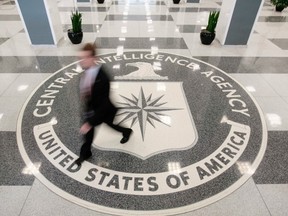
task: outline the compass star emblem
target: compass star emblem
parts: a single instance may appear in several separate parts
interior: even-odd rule
[[[126,122],[132,120],[131,127],[136,123],[139,122],[140,130],[141,130],[142,140],[144,141],[145,132],[146,130],[146,126],[147,122],[155,128],[154,120],[168,126],[171,126],[165,120],[168,116],[162,113],[166,111],[181,110],[177,108],[173,108],[161,107],[168,102],[160,102],[160,101],[164,95],[153,99],[151,93],[148,98],[145,95],[142,87],[141,87],[138,98],[132,94],[132,98],[128,98],[122,95],[120,95],[126,102],[116,102],[122,106],[117,108],[121,109],[117,115],[118,116],[124,116],[122,120],[118,123]]]

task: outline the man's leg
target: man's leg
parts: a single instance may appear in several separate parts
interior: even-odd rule
[[[92,129],[85,134],[84,137],[85,141],[81,148],[80,153],[80,157],[74,162],[79,165],[85,160],[92,156],[91,147],[93,141],[94,135],[94,127],[92,127]]]
[[[120,143],[124,144],[124,143],[128,142],[129,139],[131,134],[132,134],[133,130],[132,132],[132,129],[123,127],[122,126],[113,124],[113,119],[112,121],[110,120],[111,121],[106,121],[105,123],[115,130],[122,133],[123,137],[120,141]]]

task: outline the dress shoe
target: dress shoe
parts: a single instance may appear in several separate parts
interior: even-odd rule
[[[80,157],[76,160],[75,161],[75,165],[76,163],[79,167],[81,165],[84,160],[82,157]]]
[[[84,161],[85,160],[89,159],[92,155],[91,151],[87,156],[83,157],[84,156],[80,156],[75,162],[79,167]]]
[[[129,131],[125,133],[123,133],[123,137],[120,141],[121,144],[123,144],[129,141],[130,135],[132,134],[133,130],[132,129],[128,129]]]

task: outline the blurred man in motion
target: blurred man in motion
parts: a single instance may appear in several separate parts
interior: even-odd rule
[[[80,157],[74,162],[79,165],[85,160],[92,156],[91,147],[94,135],[94,127],[103,123],[105,123],[117,131],[122,133],[122,138],[120,141],[121,145],[127,142],[132,132],[132,129],[113,124],[114,118],[117,112],[117,108],[111,103],[109,95],[110,91],[110,80],[108,75],[103,66],[95,64],[96,56],[96,46],[90,43],[86,43],[83,47],[80,52],[79,58],[81,67],[85,70],[81,78],[80,83],[80,93],[81,99],[83,106],[83,111],[84,123],[80,129],[80,133],[84,135],[84,143],[81,148],[80,153]]]

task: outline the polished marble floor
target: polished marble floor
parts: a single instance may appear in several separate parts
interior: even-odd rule
[[[6,216],[45,215],[182,215],[261,216],[270,215],[275,216],[288,215],[288,155],[288,8],[279,14],[268,0],[264,2],[253,33],[247,46],[222,46],[216,38],[210,46],[201,45],[199,34],[201,28],[206,25],[209,11],[221,9],[222,0],[186,0],[175,6],[171,0],[131,1],[106,0],[101,6],[95,0],[90,3],[76,3],[83,16],[84,42],[96,42],[101,60],[111,71],[113,78],[111,88],[112,96],[117,102],[122,114],[117,120],[134,129],[132,139],[125,145],[118,144],[119,136],[102,125],[93,145],[93,157],[80,168],[72,165],[79,152],[81,138],[78,133],[79,123],[77,99],[77,82],[82,71],[78,68],[77,55],[81,45],[72,45],[65,33],[70,26],[70,11],[77,5],[72,0],[57,0],[63,31],[63,38],[57,46],[30,46],[14,0],[0,1],[0,160],[0,214]],[[40,100],[53,108],[50,115],[57,118],[52,121],[43,112],[47,106],[38,105]],[[57,143],[50,143],[46,140],[50,131]],[[42,113],[44,118],[37,118],[34,112]],[[59,87],[54,89],[50,86],[56,83]],[[62,153],[56,155],[60,148]]]

